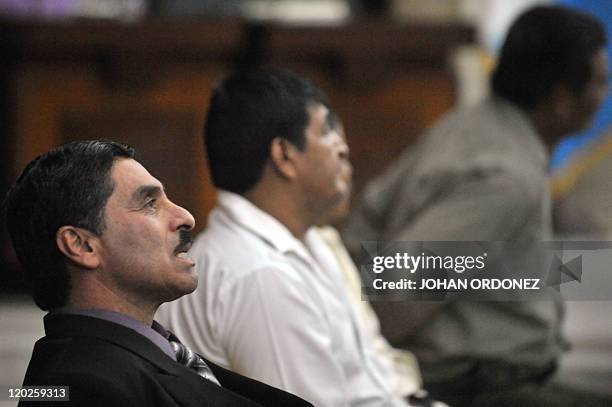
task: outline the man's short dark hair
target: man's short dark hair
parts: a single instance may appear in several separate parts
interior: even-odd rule
[[[562,6],[539,6],[531,9],[520,16],[511,26],[501,51],[498,64],[492,78],[492,86],[494,93],[514,103],[524,109],[532,108],[545,99],[557,85],[564,85],[577,95],[592,76],[592,60],[597,51],[603,48],[606,42],[606,35],[604,27],[596,18],[588,14]]]
[[[271,141],[278,136],[286,139],[302,151],[305,145],[305,129],[308,125],[310,116],[307,110],[311,104],[329,105],[326,95],[308,80],[289,71],[270,67],[265,67],[254,70],[239,72],[228,77],[216,88],[211,99],[204,130],[204,140],[213,182],[216,187],[240,194],[250,190],[261,178],[264,166],[269,158]]]
[[[44,310],[65,306],[70,287],[69,275],[66,268],[65,258],[56,244],[56,233],[60,227],[68,225],[86,229],[98,235],[102,234],[105,228],[104,208],[115,187],[110,174],[115,157],[134,158],[134,150],[127,145],[105,140],[71,142],[41,155],[27,165],[7,195],[5,203],[8,229],[18,258],[24,268],[27,281],[31,287],[36,304]]]

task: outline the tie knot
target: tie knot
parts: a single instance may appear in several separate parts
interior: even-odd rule
[[[170,344],[176,356],[178,362],[190,368],[192,368],[194,364],[197,359],[197,355],[190,349],[186,346],[179,342],[174,341],[170,341]]]

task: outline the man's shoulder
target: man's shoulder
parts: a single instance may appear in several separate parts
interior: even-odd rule
[[[199,272],[208,273],[231,273],[233,277],[243,276],[261,270],[275,269],[279,271],[288,271],[292,269],[287,256],[278,249],[270,240],[266,239],[265,230],[256,233],[240,225],[222,222],[211,222],[203,232],[199,234],[195,240],[190,252],[194,259]]]
[[[516,108],[496,98],[486,100],[474,107],[456,109],[438,122],[439,123],[423,135],[420,144],[406,152],[407,157],[413,157],[414,163],[409,170],[410,174],[406,177],[407,169],[397,171],[396,178],[402,182],[415,181],[421,186],[428,184],[428,180],[434,180],[433,185],[437,185],[438,181],[454,185],[463,180],[484,179],[491,177],[498,179],[502,178],[517,179],[521,182],[536,179],[541,182],[545,175],[546,156],[544,146],[522,113]]]
[[[94,337],[74,337],[54,338],[44,337],[36,343],[23,385],[39,386],[45,385],[68,386],[71,400],[89,400],[98,402],[99,399],[121,401],[137,401],[146,396],[142,392],[143,378],[152,375],[152,366],[143,359],[123,348]],[[130,387],[139,385],[132,391]]]
[[[93,336],[86,336],[72,337],[68,336],[60,338],[54,338],[44,337],[37,342],[33,351],[29,369],[31,374],[25,378],[32,380],[46,376],[71,378],[78,379],[83,375],[87,376],[92,375],[102,376],[106,375],[117,378],[124,374],[133,374],[151,365],[135,353],[126,348]]]
[[[247,229],[225,218],[221,220],[215,219],[220,217],[217,212],[213,211],[206,227],[196,238],[192,250],[198,253],[225,253],[235,251],[243,248],[247,251],[256,250],[260,247],[265,246],[265,242],[258,236],[252,233]]]
[[[167,406],[196,405],[217,402],[221,405],[258,405],[236,395],[242,392],[240,385],[232,389],[235,393],[225,391],[216,385],[205,381],[197,375],[177,365],[175,370],[169,371],[129,348],[115,344],[93,336],[75,336],[59,338],[44,337],[36,343],[23,385],[40,386],[68,386],[71,405],[134,405]]]

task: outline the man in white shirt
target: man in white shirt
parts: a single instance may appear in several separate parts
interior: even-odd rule
[[[290,72],[271,68],[231,75],[216,89],[210,104],[204,135],[213,182],[220,190],[218,203],[208,219],[207,229],[197,239],[191,253],[198,267],[200,286],[193,295],[164,309],[159,317],[189,344],[208,355],[213,361],[246,375],[291,391],[320,406],[404,406],[409,404],[400,392],[400,375],[391,360],[376,353],[373,341],[356,315],[336,257],[313,226],[326,223],[330,212],[349,199],[352,173],[346,142],[333,125],[326,96],[308,81]]]

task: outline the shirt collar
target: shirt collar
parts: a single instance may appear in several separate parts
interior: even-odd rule
[[[307,259],[311,257],[308,253],[303,243],[292,235],[287,227],[271,215],[261,209],[242,196],[228,191],[219,190],[218,201],[217,207],[234,221],[269,244],[282,253],[292,252]],[[309,233],[310,229],[306,232]]]
[[[119,324],[126,327],[134,330],[144,336],[155,344],[165,353],[171,358],[176,361],[176,356],[167,338],[167,331],[160,324],[155,321],[149,326],[127,315],[109,310],[103,309],[80,309],[65,308],[53,311],[55,313],[82,315],[100,319]]]
[[[540,163],[543,168],[548,169],[549,153],[546,146],[537,132],[533,124],[524,111],[512,103],[497,96],[493,96],[492,99],[494,104],[498,110],[502,114],[517,127],[520,131],[513,132],[525,148],[526,154],[532,156],[536,162]]]

